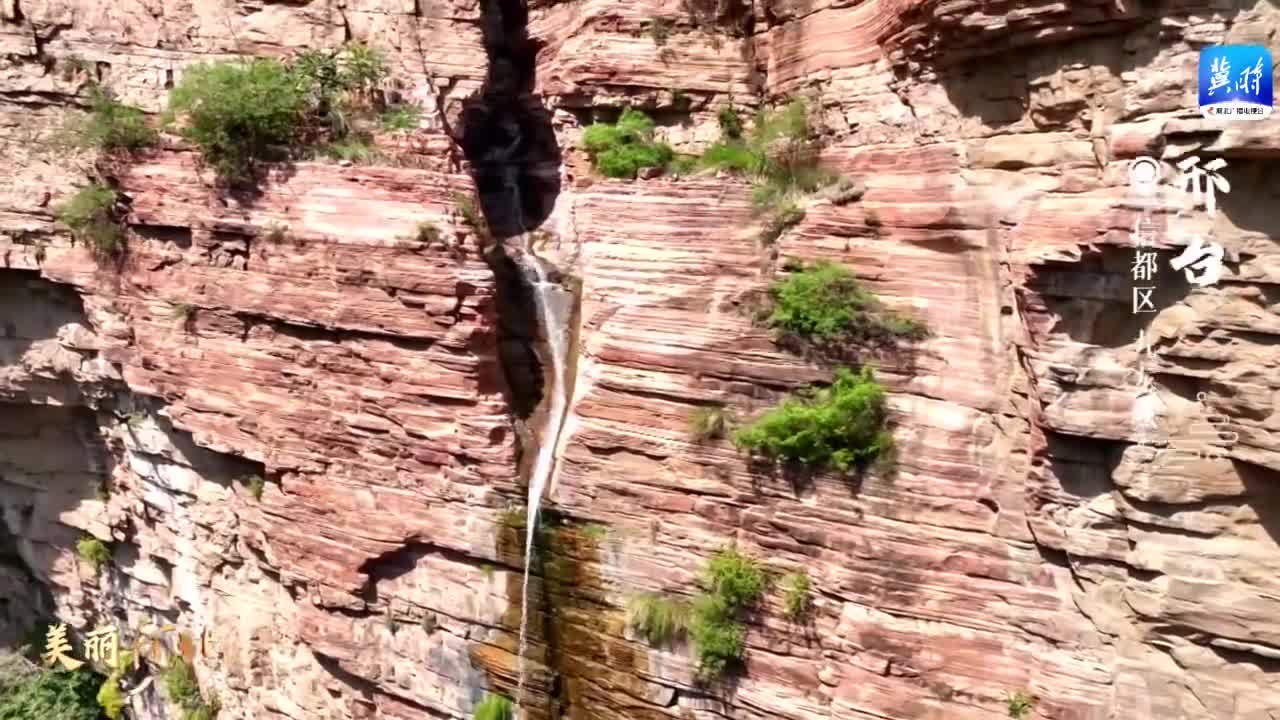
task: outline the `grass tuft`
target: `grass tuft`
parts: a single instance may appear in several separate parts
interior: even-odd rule
[[[733,411],[720,407],[702,407],[694,410],[691,414],[689,424],[689,434],[696,443],[725,437],[734,421]]]
[[[1007,697],[1006,701],[1008,714],[1010,718],[1017,720],[1023,720],[1029,713],[1033,711],[1038,702],[1038,699],[1022,690],[1020,690]]]
[[[628,625],[633,628],[653,646],[666,646],[684,636],[689,630],[692,616],[690,602],[681,598],[672,598],[659,593],[643,593],[632,597],[628,604],[627,615]]]
[[[787,575],[782,579],[783,593],[783,602],[785,615],[793,621],[800,621],[808,615],[812,608],[811,585],[807,572],[799,571]]]

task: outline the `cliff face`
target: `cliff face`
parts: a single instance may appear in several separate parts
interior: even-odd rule
[[[708,25],[702,3],[531,2],[526,34],[540,45],[519,113],[555,134],[533,161],[542,206],[521,208],[547,235],[541,252],[581,281],[572,396],[545,518],[550,529],[532,585],[529,704],[538,718],[1004,718],[1008,694],[1038,695],[1034,718],[1280,719],[1280,353],[1279,120],[1215,127],[1194,113],[1195,50],[1220,41],[1276,45],[1280,13],[1270,1],[1157,3],[719,2]],[[170,145],[118,171],[129,204],[128,256],[117,266],[99,264],[53,220],[52,207],[82,181],[84,160],[43,151],[42,142],[93,77],[149,111],[190,61],[365,41],[390,53],[403,94],[483,139],[487,126],[465,108],[494,86],[494,59],[521,57],[485,6],[440,1],[119,3],[0,1],[0,137],[7,160],[0,198],[0,545],[1,618],[11,636],[42,613],[84,630],[104,621],[211,629],[215,644],[197,671],[231,718],[466,718],[485,688],[512,693],[520,609],[522,468],[535,444],[522,419],[540,388],[529,302],[511,270],[484,259],[456,198],[489,181],[467,143],[456,153],[438,116],[394,144],[399,168],[306,163],[278,171],[254,198],[219,192],[188,150]],[[890,394],[900,461],[893,477],[784,479],[753,467],[726,442],[693,443],[686,429],[696,407],[722,403],[746,417],[831,371],[778,348],[745,311],[782,263],[838,259],[890,304],[925,320],[934,334],[911,349],[873,358]],[[850,205],[816,204],[772,246],[761,246],[748,186],[729,178],[594,181],[576,143],[595,107],[649,106],[674,144],[693,150],[715,137],[717,108],[800,96],[819,110],[827,164],[866,184]],[[746,674],[713,693],[696,686],[687,650],[654,650],[624,629],[627,598],[643,590],[690,592],[705,557],[731,540],[778,572],[806,568],[816,589],[811,624],[790,624],[773,595],[749,627]],[[1230,261],[1218,286],[1190,289],[1166,264],[1183,241],[1161,235],[1164,293],[1155,316],[1131,314],[1128,161],[1144,153],[1171,162],[1190,155],[1227,158],[1230,186],[1212,226]],[[1139,329],[1151,341],[1158,396],[1171,426],[1183,430],[1205,413],[1227,415],[1239,439],[1224,456],[1155,475],[1140,472],[1132,418]],[[113,542],[112,566],[96,574],[73,548],[85,533]],[[662,44],[644,31],[656,16],[674,22]],[[443,229],[439,243],[415,238],[421,221]],[[243,479],[266,480],[258,500]]]

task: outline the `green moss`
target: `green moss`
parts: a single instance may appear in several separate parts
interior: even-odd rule
[[[689,630],[691,618],[691,608],[688,601],[680,598],[673,598],[657,593],[643,593],[632,597],[628,604],[627,619],[628,625],[642,635],[651,645],[658,646],[668,645],[683,636]]]
[[[514,706],[511,700],[503,696],[492,694],[487,694],[476,707],[473,714],[473,720],[514,720]]]
[[[71,230],[74,237],[79,241],[87,243],[98,258],[106,258],[118,255],[123,249],[124,233],[116,218],[116,209],[119,197],[115,190],[103,184],[93,183],[80,190],[58,209],[58,219]]]
[[[644,167],[664,168],[674,157],[674,153],[668,144],[653,141],[654,124],[651,118],[636,109],[627,108],[616,123],[596,123],[588,127],[583,133],[583,147],[588,153],[596,170],[607,177],[631,179]]]
[[[811,584],[807,573],[803,571],[787,574],[782,580],[784,612],[788,618],[794,621],[800,620],[807,616],[812,607]]]
[[[702,407],[694,410],[691,414],[689,424],[689,435],[696,442],[704,442],[709,440],[723,438],[734,421],[733,411],[720,407]]]
[[[1008,716],[1017,720],[1021,720],[1033,711],[1038,702],[1036,698],[1023,690],[1019,690],[1012,695],[1008,696],[1006,701]]]
[[[808,268],[801,268],[771,285],[769,292],[774,307],[766,322],[771,328],[806,339],[819,341],[880,342],[901,339],[917,340],[927,336],[927,329],[919,322],[899,316],[883,308],[873,295],[862,289],[850,271],[842,265],[822,261]]]
[[[111,562],[112,554],[110,547],[102,541],[94,537],[84,537],[77,542],[77,552],[82,559],[93,566],[96,570],[100,570]]]
[[[856,374],[842,367],[837,370],[832,386],[810,391],[804,395],[787,399],[779,406],[736,433],[734,439],[739,447],[770,458],[792,461],[815,467],[824,467],[843,472],[873,462],[892,449],[892,437],[886,428],[885,393],[868,367]]]

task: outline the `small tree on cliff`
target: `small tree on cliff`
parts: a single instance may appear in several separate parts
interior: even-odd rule
[[[304,111],[304,96],[295,80],[281,63],[275,59],[259,58],[254,60],[201,64],[187,69],[181,81],[170,93],[168,122],[178,122],[182,136],[198,147],[206,160],[222,175],[230,179],[251,178],[254,162],[282,157],[295,136]]]

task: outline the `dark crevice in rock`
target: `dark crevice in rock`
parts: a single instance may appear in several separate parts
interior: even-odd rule
[[[486,257],[495,277],[495,297],[497,321],[497,337],[499,361],[505,378],[504,389],[505,399],[513,415],[521,420],[528,420],[542,401],[545,387],[543,367],[535,348],[538,331],[537,307],[532,288],[524,277],[516,261],[504,253],[500,246]]]
[[[481,0],[481,31],[489,64],[486,79],[479,93],[464,101],[459,130],[455,136],[467,160],[480,200],[480,208],[495,239],[517,236],[538,227],[550,214],[560,191],[561,152],[551,123],[551,113],[534,93],[536,55],[542,43],[528,36],[528,10],[523,0]]]

